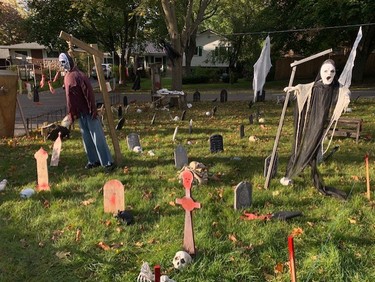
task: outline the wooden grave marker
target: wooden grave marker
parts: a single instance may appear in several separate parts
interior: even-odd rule
[[[58,132],[58,136],[55,141],[53,147],[53,149],[51,157],[50,166],[58,166],[60,155],[62,143],[61,136],[61,132]]]
[[[200,203],[194,201],[191,197],[191,190],[194,177],[191,171],[187,170],[182,172],[182,177],[183,185],[185,189],[185,196],[180,199],[176,199],[176,203],[181,205],[185,211],[185,216],[184,235],[183,246],[184,250],[191,255],[195,255],[196,251],[195,246],[192,215],[192,211],[197,208],[201,208]]]
[[[118,213],[118,211],[122,211],[125,209],[124,188],[123,184],[118,180],[114,179],[106,182],[103,188],[104,204],[104,212],[107,213]]]
[[[36,158],[37,164],[37,184],[36,189],[38,192],[43,190],[48,191],[50,191],[50,189],[48,177],[48,170],[47,165],[48,153],[41,147],[34,155],[35,160]]]

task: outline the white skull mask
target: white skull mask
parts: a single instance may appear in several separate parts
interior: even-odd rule
[[[178,251],[175,255],[173,259],[173,262],[174,268],[180,270],[184,268],[193,261],[192,260],[191,256],[186,252],[184,251]]]
[[[335,76],[336,72],[335,66],[330,63],[331,62],[326,62],[321,66],[320,73],[321,78],[324,85],[328,85],[331,84]]]

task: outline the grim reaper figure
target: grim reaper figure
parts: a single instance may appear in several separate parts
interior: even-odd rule
[[[333,61],[329,59],[323,62],[318,75],[314,82],[307,84],[299,84],[293,87],[286,87],[283,91],[294,91],[296,98],[296,104],[294,112],[294,140],[292,148],[292,153],[288,163],[285,176],[279,181],[283,185],[288,185],[292,184],[292,178],[301,173],[308,164],[311,168],[311,174],[314,186],[324,195],[337,197],[343,199],[347,197],[346,193],[335,188],[326,186],[323,182],[317,167],[319,157],[324,153],[323,142],[330,128],[336,125],[338,119],[349,103],[349,92],[348,88],[341,87],[337,79],[335,65]]]

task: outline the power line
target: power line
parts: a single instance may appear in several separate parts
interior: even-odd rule
[[[330,29],[336,29],[347,28],[364,26],[368,26],[375,25],[375,23],[363,23],[363,24],[343,25],[339,26],[319,27],[312,28],[296,29],[283,30],[265,31],[253,32],[235,33],[229,34],[226,36],[231,36],[236,35],[240,36],[241,35],[248,35],[267,34],[284,33],[295,32],[299,32],[318,31]]]

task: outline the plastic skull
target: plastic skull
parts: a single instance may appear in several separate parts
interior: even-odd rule
[[[175,282],[175,280],[171,279],[166,275],[162,275],[160,278],[160,282]]]
[[[193,261],[192,260],[191,256],[186,252],[184,251],[178,251],[175,255],[173,259],[173,262],[174,268],[180,270],[184,268]]]
[[[139,146],[135,146],[133,149],[133,151],[137,153],[141,153],[142,152],[142,148]]]

